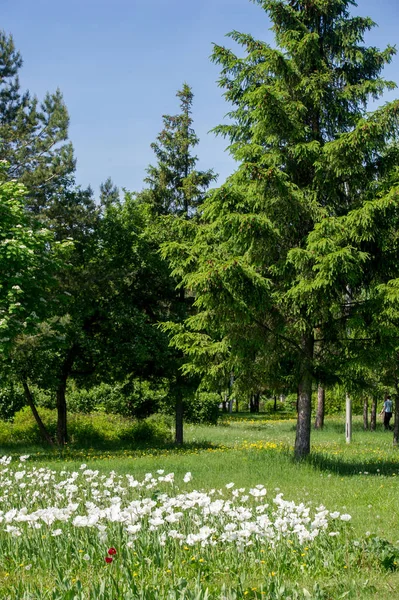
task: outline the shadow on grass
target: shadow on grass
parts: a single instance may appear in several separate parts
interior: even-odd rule
[[[351,460],[346,460],[339,456],[334,456],[321,452],[313,451],[311,455],[306,458],[303,462],[310,465],[315,469],[319,471],[336,474],[340,476],[369,475],[386,476],[399,475],[399,450],[397,457],[388,459],[382,459],[376,456],[374,460],[368,456],[365,460],[356,459],[354,456]]]
[[[7,455],[16,458],[25,454],[29,455],[29,462],[37,462],[61,460],[95,460],[123,458],[147,456],[158,456],[186,454],[209,450],[216,450],[223,446],[209,442],[193,442],[182,445],[178,445],[173,443],[167,443],[155,445],[144,444],[124,444],[120,442],[116,443],[97,443],[93,446],[73,444],[67,445],[63,448],[40,445],[30,445],[16,442],[11,444],[2,445],[0,449],[0,455]]]

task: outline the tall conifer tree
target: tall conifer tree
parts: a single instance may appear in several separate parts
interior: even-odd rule
[[[157,159],[157,164],[148,168],[146,182],[150,186],[143,196],[151,208],[152,213],[156,216],[157,242],[174,238],[178,229],[196,216],[198,208],[204,200],[206,191],[215,177],[213,170],[201,171],[196,169],[198,158],[192,153],[199,140],[193,128],[192,110],[193,96],[191,88],[185,83],[176,95],[180,102],[180,114],[172,116],[163,115],[163,128],[152,147]],[[176,443],[183,444],[183,420],[184,404],[183,397],[191,387],[189,382],[180,371],[182,361],[179,353],[174,356],[175,383],[171,388],[176,400]],[[177,294],[172,285],[168,317],[180,322],[191,312],[192,300],[188,298],[182,285]],[[173,284],[177,285],[181,283],[177,279]]]
[[[362,287],[364,251],[355,251],[352,246],[330,244],[330,231],[342,227],[338,220],[378,195],[378,182],[395,159],[396,150],[387,148],[397,124],[398,103],[389,104],[370,115],[366,114],[367,103],[395,85],[380,77],[383,66],[391,60],[395,52],[391,46],[382,51],[363,46],[364,33],[375,25],[370,18],[350,17],[349,8],[356,4],[351,0],[257,0],[272,22],[277,48],[236,30],[228,35],[244,49],[243,58],[223,46],[214,46],[213,59],[221,68],[220,84],[233,107],[229,124],[217,127],[216,132],[230,139],[229,150],[239,164],[238,170],[203,204],[202,222],[188,243],[169,245],[165,250],[186,287],[193,290],[200,313],[186,322],[188,332],[175,334],[174,343],[187,352],[200,369],[207,348],[211,357],[238,349],[243,324],[257,341],[259,354],[266,357],[277,344],[283,362],[291,365],[291,374],[298,391],[298,414],[295,453],[299,459],[310,453],[312,381],[319,362],[324,362],[323,342],[338,316],[345,317],[344,302]],[[338,271],[346,273],[345,281],[337,281],[335,275]]]
[[[179,99],[181,112],[175,116],[163,115],[163,128],[156,140],[151,146],[157,159],[157,164],[147,169],[148,177],[144,180],[149,186],[149,200],[153,207],[154,212],[159,215],[172,215],[190,218],[202,202],[206,191],[215,176],[212,170],[200,171],[196,169],[198,159],[192,152],[199,140],[192,126],[193,122],[192,115],[193,94],[191,89],[186,82],[176,95]]]

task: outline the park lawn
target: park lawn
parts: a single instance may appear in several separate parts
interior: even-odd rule
[[[185,429],[186,445],[182,448],[168,447],[116,450],[112,448],[90,449],[68,448],[61,454],[35,447],[5,448],[1,454],[32,454],[29,463],[39,467],[45,466],[55,470],[78,470],[82,463],[105,474],[113,471],[121,475],[128,473],[139,479],[162,468],[166,473],[173,472],[177,480],[181,482],[186,472],[192,472],[192,480],[185,485],[186,490],[206,490],[222,488],[227,484],[234,483],[236,488],[249,488],[261,483],[266,487],[269,501],[281,492],[284,499],[305,504],[314,508],[323,505],[330,511],[351,514],[352,539],[367,540],[374,535],[393,544],[399,544],[399,450],[392,447],[392,434],[383,431],[380,423],[377,432],[363,432],[360,419],[355,418],[352,444],[345,444],[343,417],[327,418],[325,430],[312,433],[312,453],[309,459],[300,463],[294,462],[292,449],[295,436],[295,419],[273,419],[261,414],[256,416],[238,415],[226,415],[217,426],[187,425]],[[337,574],[340,584],[330,596],[316,590],[313,598],[391,598],[393,589],[399,587],[399,576],[395,566],[385,569],[376,561],[375,568],[369,564]],[[323,587],[323,581],[308,574],[303,578],[304,583]],[[70,597],[66,595],[54,596],[56,600]],[[258,597],[255,589],[251,597]],[[259,586],[259,581],[254,581],[254,587]],[[326,589],[332,589],[330,580]],[[219,574],[221,586],[224,578]]]

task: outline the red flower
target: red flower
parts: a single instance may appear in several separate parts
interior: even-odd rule
[[[113,547],[112,547],[108,549],[108,554],[112,556],[112,555],[116,555],[117,552],[115,548]]]
[[[113,562],[113,558],[109,556],[106,556],[105,558],[105,562],[107,563],[111,563]]]

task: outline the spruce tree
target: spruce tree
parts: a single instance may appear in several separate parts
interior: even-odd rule
[[[200,171],[195,169],[198,159],[191,151],[200,142],[192,126],[193,122],[192,115],[193,92],[186,82],[176,95],[179,99],[181,112],[175,116],[163,115],[163,128],[156,140],[151,146],[157,159],[157,165],[148,167],[145,181],[149,186],[149,200],[156,215],[172,215],[190,218],[202,202],[206,191],[215,176],[212,170]]]
[[[244,325],[258,343],[258,355],[273,358],[272,348],[278,347],[281,361],[291,365],[291,377],[298,390],[298,414],[295,450],[297,459],[310,453],[312,382],[326,367],[330,338],[337,343],[338,335],[347,332],[345,306],[363,287],[365,251],[349,245],[331,241],[331,233],[338,234],[343,228],[339,220],[358,208],[367,219],[367,205],[379,193],[378,184],[397,155],[388,145],[397,126],[397,103],[388,104],[369,116],[366,111],[368,100],[378,98],[395,84],[383,80],[379,74],[396,52],[390,45],[383,51],[363,46],[364,33],[375,25],[370,18],[350,17],[351,0],[256,0],[272,22],[277,48],[236,30],[228,35],[243,48],[243,57],[222,46],[214,46],[213,59],[221,68],[220,84],[226,98],[233,106],[228,124],[217,127],[215,131],[230,141],[229,150],[239,165],[236,171],[203,205],[201,224],[187,243],[170,245],[165,248],[185,286],[193,290],[200,313],[186,321],[186,332],[177,332],[173,343],[190,354],[193,363],[202,366],[206,352],[211,356],[236,351]]]
[[[164,126],[157,139],[151,146],[157,159],[157,164],[147,169],[148,177],[144,180],[150,187],[142,195],[155,219],[152,234],[156,245],[175,238],[180,227],[195,218],[199,207],[202,203],[209,185],[216,178],[212,170],[202,171],[195,169],[198,159],[192,152],[199,140],[192,126],[193,122],[192,115],[193,94],[191,88],[185,83],[176,95],[180,102],[180,113],[174,116],[163,115]],[[175,372],[171,377],[171,393],[175,398],[176,432],[176,443],[183,444],[183,428],[184,396],[190,393],[193,385],[181,372],[182,360],[180,351],[174,355],[169,367]],[[172,284],[168,296],[168,318],[176,322],[181,322],[192,311],[192,298],[188,298],[183,285],[176,291],[174,287],[179,285],[179,280],[170,280]],[[165,262],[166,272],[169,278],[169,268]]]
[[[105,182],[100,184],[100,205],[105,208],[106,208],[115,203],[119,202],[120,197],[119,194],[119,188],[115,185],[110,177],[108,177]]]

